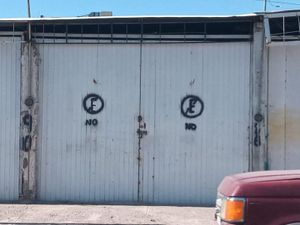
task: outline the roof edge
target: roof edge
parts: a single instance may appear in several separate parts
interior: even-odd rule
[[[48,22],[55,21],[67,21],[96,20],[103,20],[124,19],[190,19],[224,19],[231,19],[236,18],[234,19],[243,18],[253,18],[261,16],[262,15],[254,14],[244,14],[240,15],[206,15],[208,16],[202,15],[157,15],[135,16],[109,16],[89,17],[85,16],[81,17],[82,16],[74,17],[54,17],[32,18],[0,18],[0,22],[31,22],[50,21]]]

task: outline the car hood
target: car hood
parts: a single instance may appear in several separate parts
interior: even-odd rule
[[[238,174],[233,175],[225,177],[221,183],[218,188],[218,192],[226,196],[245,197],[300,197],[300,170],[290,170],[288,171],[270,171],[254,172]]]

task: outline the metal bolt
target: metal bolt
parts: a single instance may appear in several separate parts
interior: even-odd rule
[[[29,97],[25,100],[25,104],[26,106],[31,107],[34,103],[34,101],[32,97],[31,96]]]
[[[258,113],[254,116],[255,121],[258,122],[262,122],[264,118],[262,114]]]

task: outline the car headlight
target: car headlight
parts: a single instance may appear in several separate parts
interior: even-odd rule
[[[240,222],[244,222],[245,210],[245,205],[246,199],[244,198],[227,197],[223,197],[221,201],[220,218],[224,221],[232,223]]]

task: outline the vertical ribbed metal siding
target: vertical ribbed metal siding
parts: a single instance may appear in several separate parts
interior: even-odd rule
[[[1,101],[0,110],[0,201],[17,200],[19,193],[19,146],[20,102],[20,55],[21,51],[20,44],[20,40],[16,38],[0,38],[0,97]]]
[[[271,47],[269,51],[269,95],[268,106],[269,113],[268,117],[269,119],[268,128],[269,134],[268,145],[269,161],[270,169],[285,169],[285,100],[286,92],[285,88],[286,84],[286,47],[282,46],[281,47]]]
[[[58,201],[97,202],[137,202],[138,172],[137,165],[137,140],[136,135],[139,100],[139,68],[140,58],[139,45],[40,45],[41,65],[40,69],[41,79],[41,96],[40,101],[41,107],[39,157],[39,199],[43,200]],[[82,100],[89,93],[95,93],[101,95],[105,104],[103,111],[93,116],[86,113],[82,106]],[[85,126],[85,120],[91,118],[98,118],[98,127]]]
[[[299,74],[300,68],[299,60],[300,54],[300,47],[296,45],[283,44],[282,46],[271,46],[269,52],[269,122],[268,126],[269,132],[269,151],[270,169],[300,169],[299,159],[300,157],[300,140],[299,136],[300,132],[300,101],[299,94],[300,78]]]
[[[143,46],[142,71],[142,113],[147,124],[148,135],[143,138],[142,145],[144,165],[143,172],[143,197],[145,202],[160,204],[214,204],[217,186],[224,176],[230,174],[248,170],[249,162],[249,128],[250,43],[215,43],[213,44],[148,45]],[[181,99],[189,94],[198,95],[204,101],[204,112],[200,117],[193,119],[184,118],[181,114],[180,109]],[[185,131],[185,125],[188,121],[197,124],[197,131]]]
[[[39,199],[54,201],[100,202],[137,202],[139,178],[140,179],[141,202],[161,204],[212,204],[215,198],[217,185],[225,175],[248,170],[249,156],[249,131],[250,43],[217,43],[211,44],[155,44],[143,45],[141,53],[139,45],[39,45],[42,62],[40,69],[41,79],[41,98],[39,174]],[[205,107],[203,115],[192,120],[183,117],[180,112],[180,101],[187,94],[198,95],[204,102]],[[104,110],[96,116],[90,116],[82,109],[82,101],[87,93],[97,93],[103,97],[105,104]],[[141,113],[149,133],[140,140],[142,157],[139,177],[138,158],[137,118],[139,110],[139,103],[141,104]],[[84,122],[90,118],[96,118],[100,121],[97,127],[85,127]],[[197,126],[197,131],[185,131],[185,122],[194,122]],[[141,67],[141,103],[139,100],[140,65]]]

